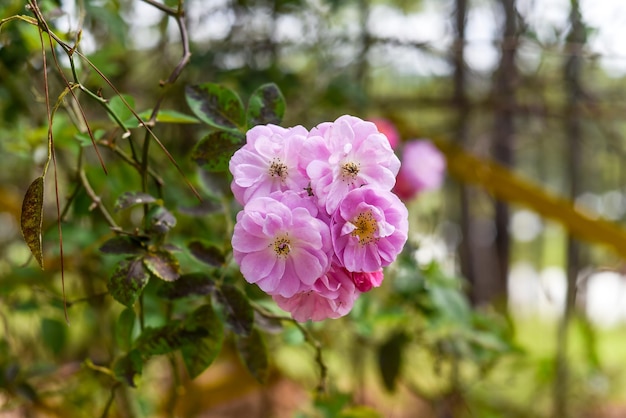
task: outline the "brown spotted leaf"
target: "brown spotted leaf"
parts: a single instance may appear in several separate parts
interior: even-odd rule
[[[44,194],[44,177],[39,177],[32,182],[27,191],[23,200],[21,215],[21,230],[25,240],[32,254],[40,266],[43,270],[42,241],[43,200]]]
[[[170,253],[166,251],[159,251],[159,252],[148,254],[143,257],[143,262],[148,271],[158,278],[162,280],[171,282],[177,280],[180,276],[180,266],[178,260]]]

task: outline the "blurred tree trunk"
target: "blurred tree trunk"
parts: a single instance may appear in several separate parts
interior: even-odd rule
[[[581,191],[582,168],[583,164],[581,144],[582,135],[581,126],[581,107],[584,97],[582,86],[582,61],[581,52],[586,40],[586,29],[582,19],[578,0],[571,0],[570,23],[570,31],[567,38],[567,56],[564,68],[565,93],[568,101],[565,106],[565,130],[566,146],[568,151],[567,174],[570,181],[570,197],[573,203]],[[567,331],[574,313],[576,294],[576,284],[581,265],[581,251],[580,244],[572,236],[568,236],[567,243],[567,266],[566,270],[567,284],[564,312],[558,328],[554,391],[554,409],[553,413],[555,417],[566,417],[570,415],[568,407],[568,391],[569,371],[567,355],[568,347],[568,340]]]
[[[469,118],[469,109],[466,88],[467,71],[464,56],[466,37],[467,9],[467,0],[456,0],[454,15],[455,38],[453,46],[451,59],[454,70],[453,80],[454,84],[453,101],[456,111],[455,138],[462,147],[466,144]],[[476,280],[471,230],[470,190],[467,186],[461,183],[458,190],[460,202],[459,213],[455,216],[459,218],[462,237],[459,250],[461,272],[470,284],[469,295],[473,303],[478,303],[478,288]]]
[[[516,56],[519,32],[518,27],[518,18],[515,0],[500,0],[504,16],[500,63],[495,75],[494,94],[495,108],[493,134],[493,155],[495,160],[508,167],[512,167],[514,163],[515,103],[515,89],[517,73],[516,64]],[[509,225],[510,214],[508,205],[500,200],[495,202],[495,238],[494,242],[496,258],[495,274],[491,275],[492,283],[487,287],[489,300],[496,303],[502,311],[506,313],[507,303],[507,280],[509,269],[510,244]]]

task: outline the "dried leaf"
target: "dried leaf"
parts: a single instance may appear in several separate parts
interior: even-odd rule
[[[28,188],[22,203],[21,220],[21,229],[25,240],[32,254],[40,266],[43,270],[42,237],[43,207],[44,189],[44,177],[37,177]]]

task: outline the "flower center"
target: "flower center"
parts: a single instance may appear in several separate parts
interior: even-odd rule
[[[279,159],[275,159],[271,161],[269,169],[269,173],[271,177],[278,177],[282,182],[286,179],[288,172],[288,167]]]
[[[365,245],[377,240],[375,236],[377,229],[377,223],[372,214],[370,210],[366,212],[360,213],[352,223],[356,228],[350,234],[357,237],[361,245]]]
[[[352,182],[356,179],[360,169],[358,164],[354,162],[346,162],[341,166],[343,181],[348,180],[346,181]]]
[[[276,238],[272,244],[274,252],[276,253],[277,257],[286,258],[290,252],[291,249],[290,244],[290,239],[286,236],[282,236]]]

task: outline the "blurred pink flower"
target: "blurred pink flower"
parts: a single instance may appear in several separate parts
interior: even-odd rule
[[[357,289],[361,292],[368,292],[373,287],[379,287],[384,279],[384,274],[382,269],[375,272],[356,272],[350,273]]]
[[[308,185],[309,181],[304,170],[300,170],[298,162],[302,144],[306,139],[308,132],[304,127],[299,126],[287,129],[274,125],[260,125],[254,127],[246,133],[247,143],[233,155],[229,163],[229,169],[233,176],[231,188],[236,199],[240,204],[244,205],[255,197],[266,196],[275,191],[293,190],[297,191],[305,189]]]
[[[310,289],[318,278],[325,274],[330,266],[330,255],[332,251],[328,225],[311,213],[310,199],[294,199],[294,192],[274,193],[271,197],[259,197],[252,200],[238,214],[232,240],[233,255],[246,281],[257,284],[262,290],[269,294],[290,297],[299,292]]]
[[[440,187],[444,179],[446,167],[446,161],[444,155],[430,141],[424,140],[413,140],[408,142],[404,145],[402,157],[402,165],[396,180],[396,184],[393,190],[400,198],[406,201],[412,198],[422,191],[427,190],[436,189]]]
[[[400,161],[394,153],[385,136],[380,133],[374,124],[346,114],[332,123],[323,123],[312,129],[307,140],[304,144],[303,156],[301,163],[311,180],[311,187],[321,206],[325,207],[328,214],[332,214],[349,191],[365,185],[370,185],[385,190],[391,190],[395,183],[395,178],[400,167]]]
[[[386,119],[380,118],[374,118],[370,120],[376,124],[379,131],[386,136],[389,142],[390,146],[394,149],[396,149],[400,141],[400,137],[398,132],[394,124],[390,121]]]
[[[369,186],[365,186],[349,192],[339,205],[331,220],[331,236],[335,253],[340,263],[350,272],[377,272],[383,267],[392,263],[401,251],[407,239],[408,229],[408,210],[396,195],[390,192]]]
[[[298,293],[288,298],[278,295],[274,295],[273,298],[279,307],[284,310],[291,313],[292,317],[299,322],[305,322],[309,320],[316,321],[332,318],[332,319],[342,317],[349,313],[352,308],[355,301],[360,293],[356,288],[350,273],[341,267],[333,265],[327,273],[318,279],[310,290]]]

